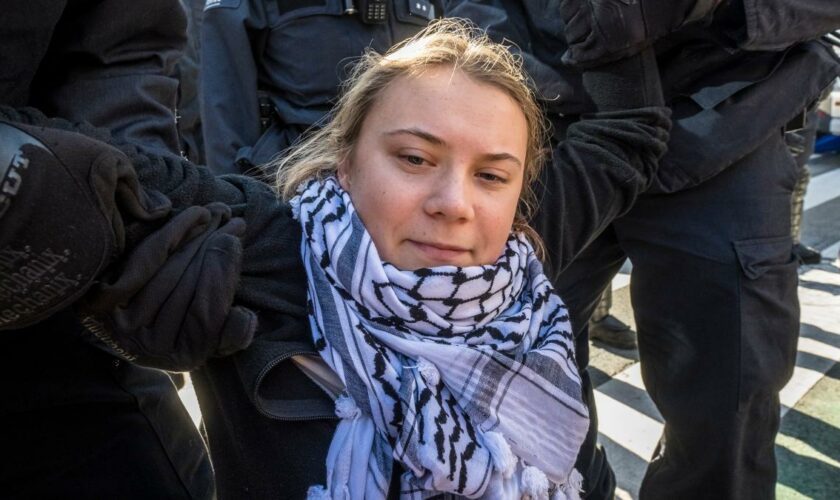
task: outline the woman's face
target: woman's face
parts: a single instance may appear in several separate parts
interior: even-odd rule
[[[450,67],[432,68],[418,77],[399,77],[382,92],[364,121],[357,142],[348,160],[339,166],[338,175],[342,187],[348,192],[382,259],[404,270],[446,265],[469,266],[493,263],[501,254],[511,229],[523,184],[527,145],[527,121],[519,105],[503,90],[471,79],[461,72]]]

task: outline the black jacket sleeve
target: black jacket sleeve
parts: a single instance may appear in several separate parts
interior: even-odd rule
[[[801,42],[812,40],[840,28],[840,3],[835,0],[729,0],[720,9],[716,16],[732,26],[743,26],[737,31],[736,40],[741,48],[749,50],[780,50]]]
[[[640,55],[584,73],[584,85],[599,110],[569,127],[566,139],[553,149],[551,158],[542,173],[538,209],[531,222],[544,241],[547,252],[546,267],[549,276],[554,278],[615,218],[628,211],[640,193],[647,189],[657,172],[658,160],[665,153],[670,125],[669,112],[664,106],[658,75],[651,50]]]
[[[561,63],[561,59],[568,46],[564,37],[562,24],[553,13],[546,14],[545,2],[528,0],[443,0],[444,17],[455,17],[468,19],[484,30],[491,39],[507,46],[511,52],[522,58],[522,65],[532,81],[539,100],[547,114],[578,115],[591,109],[591,103],[581,87],[581,70]]]
[[[0,106],[0,119],[26,124],[73,131],[111,145],[127,156],[132,163],[144,188],[162,193],[171,201],[173,209],[177,211],[192,206],[219,202],[230,206],[233,217],[242,217],[248,226],[243,236],[243,294],[240,298],[256,309],[273,309],[305,315],[305,273],[300,258],[301,233],[298,223],[292,219],[290,206],[279,199],[274,190],[266,184],[250,177],[238,175],[216,176],[206,167],[200,166],[174,155],[151,153],[121,138],[113,137],[107,130],[94,127],[86,123],[75,123],[57,118],[48,118],[32,108],[16,109]],[[160,225],[135,224],[126,229],[126,247],[131,248]],[[285,276],[284,282],[301,282],[300,289],[289,290],[284,283],[273,283],[271,276]]]
[[[34,62],[40,68],[32,83],[28,105],[34,106],[50,116],[57,116],[76,121],[83,120],[109,129],[116,135],[157,150],[179,152],[175,121],[175,110],[178,82],[173,76],[174,68],[186,42],[186,18],[179,0],[155,0],[151,2],[127,2],[108,0],[93,2],[67,2],[52,30],[27,34],[36,37],[51,36],[44,60]],[[5,10],[16,10],[15,6],[4,5]],[[30,14],[37,17],[43,15],[38,12]],[[0,102],[9,103],[0,96]]]
[[[127,222],[132,221],[153,224],[164,219],[170,212],[169,201],[159,193],[143,189],[131,164],[118,150],[79,134],[68,131],[22,125],[16,122],[0,121],[0,330],[22,328],[42,320],[74,302],[96,282],[101,272],[125,247]]]
[[[231,174],[217,177],[206,167],[195,165],[181,158],[167,155],[153,155],[142,151],[128,143],[116,139],[115,146],[126,154],[133,162],[143,186],[160,192],[169,197],[175,210],[192,206],[220,202],[230,206],[232,216],[244,219],[247,228],[241,240],[243,247],[241,281],[236,293],[235,302],[260,313],[261,331],[270,323],[272,314],[291,314],[305,318],[306,279],[300,256],[301,231],[298,222],[292,219],[290,207],[279,199],[275,191],[267,184],[247,176]]]
[[[299,225],[292,217],[290,207],[279,200],[275,192],[267,185],[250,177],[235,175],[216,177],[205,167],[195,165],[177,156],[165,154],[154,154],[120,138],[114,138],[107,130],[94,127],[85,123],[75,123],[56,118],[48,118],[33,108],[17,109],[0,106],[0,119],[27,125],[33,125],[77,132],[96,140],[113,146],[130,160],[143,187],[161,193],[171,200],[173,210],[176,214],[191,207],[222,203],[230,207],[231,217],[244,219],[247,228],[242,236],[242,257],[241,280],[235,292],[234,303],[257,312],[260,320],[260,332],[272,332],[278,337],[300,336],[301,324],[298,318],[305,318],[306,277],[300,256],[301,235]],[[125,228],[125,252],[134,249],[151,234],[161,229],[165,221],[148,222],[134,219]],[[173,315],[172,322],[182,321]]]
[[[700,84],[693,90],[684,89],[670,104],[673,112],[673,123],[667,152],[660,161],[659,173],[648,192],[656,194],[676,192],[694,187],[719,174],[764,142],[770,134],[778,133],[793,119],[814,103],[817,98],[840,74],[840,59],[830,45],[820,41],[809,41],[779,52],[742,52],[734,56],[724,69],[706,74],[698,73]]]

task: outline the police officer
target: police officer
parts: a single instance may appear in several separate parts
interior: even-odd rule
[[[0,461],[0,488],[5,498],[212,498],[212,473],[205,447],[165,373],[137,367],[82,340],[86,331],[67,305],[91,284],[98,266],[108,263],[125,241],[124,225],[114,208],[114,193],[136,193],[143,209],[125,216],[153,219],[167,213],[168,201],[141,197],[134,171],[114,152],[82,138],[3,124],[0,133],[0,185],[14,177],[14,199],[7,197],[0,224],[0,248],[4,281],[0,389],[3,394],[0,416],[2,457]],[[164,155],[178,152],[173,114],[177,81],[168,76],[184,42],[184,15],[176,0],[150,0],[126,3],[114,1],[7,1],[1,23],[0,103],[16,107],[35,106],[48,114],[107,127],[116,135]]]
[[[649,195],[642,197],[631,211],[612,225],[558,280],[561,295],[591,307],[594,298],[583,298],[585,283],[611,277],[619,257],[628,254],[634,265],[631,283],[644,381],[666,422],[662,440],[642,482],[640,498],[771,498],[775,489],[776,467],[772,449],[779,422],[778,393],[793,373],[799,324],[796,263],[791,253],[790,198],[798,170],[784,143],[785,124],[801,113],[840,72],[840,66],[830,47],[809,40],[840,26],[840,8],[834,3],[775,2],[776,8],[767,10],[753,2],[723,1],[712,14],[711,26],[689,25],[661,38],[656,44],[667,99],[674,110],[675,125],[667,153],[660,165],[660,176]],[[768,28],[794,16],[802,21],[783,31]],[[774,101],[771,109],[761,104]]]
[[[208,166],[217,173],[260,173],[253,168],[263,164],[292,144],[303,131],[322,120],[334,103],[341,81],[355,58],[368,48],[381,52],[418,31],[437,15],[439,8],[429,0],[309,0],[302,1],[235,0],[211,0],[206,3],[202,24],[201,71],[203,133]]]
[[[772,450],[779,423],[778,392],[789,378],[794,366],[799,315],[796,293],[797,275],[790,234],[790,201],[798,171],[783,139],[785,125],[811,103],[840,72],[840,64],[830,48],[814,39],[840,26],[840,5],[829,0],[772,2],[772,10],[762,3],[736,0],[717,2],[675,2],[666,8],[646,2],[512,2],[501,1],[452,3],[446,14],[467,16],[496,34],[518,41],[527,67],[543,95],[554,122],[556,133],[564,134],[564,123],[586,108],[586,96],[580,91],[579,78],[566,63],[585,65],[626,56],[654,42],[667,102],[673,108],[674,127],[666,156],[650,191],[610,226],[567,269],[551,246],[557,235],[557,208],[551,205],[551,178],[535,224],[547,244],[555,284],[572,312],[572,321],[579,333],[577,355],[582,368],[588,363],[587,321],[601,294],[628,255],[633,262],[631,286],[643,376],[648,392],[665,419],[664,435],[642,483],[640,498],[773,498],[777,470]],[[597,417],[593,410],[593,424],[577,464],[586,477],[584,488],[590,498],[612,498],[615,480],[602,452],[596,449]],[[611,23],[635,22],[639,36],[636,44],[610,45]],[[583,372],[584,387],[594,408],[590,378]]]

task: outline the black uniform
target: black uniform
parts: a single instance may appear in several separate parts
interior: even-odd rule
[[[304,130],[320,122],[334,105],[340,84],[351,64],[367,47],[383,53],[395,43],[417,33],[435,14],[435,5],[427,0],[388,0],[384,24],[371,24],[363,21],[361,13],[349,13],[347,0],[274,1],[270,0],[214,0],[206,3],[202,27],[201,53],[202,125],[208,166],[217,173],[244,173],[265,162],[291,145]]]
[[[67,309],[32,327],[0,333],[3,343],[0,365],[0,428],[0,489],[4,498],[209,498],[213,496],[212,476],[206,450],[166,373],[130,365],[82,340],[83,329],[74,315]],[[17,1],[5,3],[0,29],[0,103],[16,106],[35,106],[52,115],[91,122],[154,151],[178,151],[173,114],[177,82],[168,76],[184,41],[184,14],[176,0],[129,2],[72,0],[68,1]],[[60,190],[42,194],[61,198]],[[2,252],[16,251],[13,243]]]
[[[674,129],[654,187],[610,227],[565,270],[561,262],[553,268],[555,286],[570,308],[578,335],[577,354],[582,368],[588,364],[587,318],[626,257],[633,261],[631,292],[638,330],[642,372],[648,392],[665,419],[665,433],[642,484],[640,498],[773,498],[776,473],[773,445],[779,422],[778,392],[790,377],[794,365],[799,318],[796,264],[791,256],[790,199],[798,171],[783,141],[784,125],[805,108],[840,72],[840,64],[830,48],[811,39],[840,26],[840,5],[828,0],[758,2],[754,0],[732,0],[716,12],[711,26],[687,26],[656,42],[666,101],[673,109]],[[520,47],[555,72],[531,72],[546,99],[550,112],[558,108],[566,116],[554,119],[562,135],[565,120],[579,112],[578,74],[558,62],[566,47],[562,27],[543,2],[490,2],[462,2],[446,15],[462,15],[520,43]],[[591,498],[612,498],[613,476],[601,453],[595,451],[597,425],[593,425],[577,464],[587,477],[585,488]],[[553,257],[561,232],[550,181],[535,223]],[[583,377],[594,410],[590,377]]]

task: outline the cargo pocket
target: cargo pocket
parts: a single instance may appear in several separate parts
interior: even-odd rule
[[[797,270],[798,264],[792,253],[792,237],[786,236],[737,241],[733,243],[740,267],[739,285],[740,333],[740,358],[739,409],[755,398],[772,397],[788,382],[795,364],[797,340],[799,329],[799,306],[797,294],[798,275]]]

